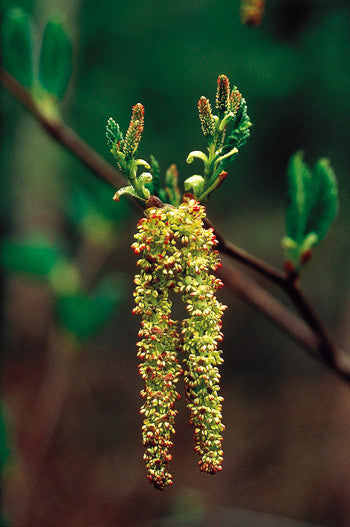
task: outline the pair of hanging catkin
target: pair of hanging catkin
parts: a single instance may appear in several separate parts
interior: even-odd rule
[[[180,396],[175,388],[180,376],[184,376],[187,405],[190,412],[190,422],[194,427],[195,450],[200,456],[199,466],[202,471],[214,474],[222,469],[223,454],[221,445],[224,426],[221,421],[221,411],[223,398],[219,396],[219,376],[218,365],[223,362],[218,344],[222,340],[221,319],[225,307],[216,298],[216,291],[222,287],[222,282],[211,273],[221,266],[215,246],[217,242],[212,229],[204,227],[205,207],[186,195],[184,202],[177,208],[166,205],[162,208],[150,207],[145,212],[145,217],[139,221],[136,241],[132,246],[136,254],[141,256],[137,263],[141,270],[135,277],[136,290],[134,294],[136,306],[133,312],[142,316],[141,328],[139,332],[138,356],[141,361],[139,371],[146,384],[140,395],[144,400],[141,412],[144,417],[142,432],[143,442],[146,448],[144,458],[146,462],[149,482],[161,490],[172,483],[172,477],[167,468],[171,459],[172,436],[175,432],[174,423],[176,414],[175,403]],[[172,302],[170,296],[171,291],[181,294],[189,316],[181,322],[171,319]],[[182,349],[183,358],[180,365],[178,354]]]

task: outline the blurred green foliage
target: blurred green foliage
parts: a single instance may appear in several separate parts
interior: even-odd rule
[[[52,19],[47,23],[44,31],[39,64],[39,79],[42,86],[46,91],[60,99],[62,98],[67,88],[71,73],[71,67],[72,45],[63,25],[60,20]]]
[[[15,77],[19,82],[27,88],[31,88],[33,81],[32,46],[31,21],[27,13],[18,8],[8,9],[5,15],[2,25],[3,60],[9,73]]]

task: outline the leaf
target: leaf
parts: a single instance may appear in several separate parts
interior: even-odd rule
[[[233,148],[235,147],[239,149],[240,147],[244,146],[250,136],[250,128],[253,126],[247,113],[247,105],[245,99],[241,99],[240,106],[234,119],[233,124],[233,130],[227,138],[225,144],[221,153],[225,154]]]
[[[287,235],[301,245],[306,236],[311,233],[315,233],[317,237],[317,244],[323,239],[335,217],[338,207],[338,195],[336,177],[327,159],[321,159],[317,161],[313,168],[312,173],[307,165],[303,160],[301,152],[297,152],[291,159],[288,168],[289,192],[289,204],[286,217]]]
[[[81,294],[69,295],[60,298],[57,304],[56,311],[59,321],[64,328],[75,335],[79,341],[85,341],[93,336],[97,333],[106,325],[114,311],[120,302],[123,296],[123,291],[120,278],[110,277],[98,285],[92,295]]]
[[[312,177],[315,187],[315,200],[309,214],[307,229],[308,232],[315,232],[318,239],[318,243],[325,237],[338,211],[338,194],[337,181],[334,172],[327,159],[320,159],[315,164],[313,168]]]
[[[23,85],[27,88],[31,88],[33,84],[32,46],[31,23],[30,16],[20,8],[14,8],[8,10],[5,15],[2,26],[2,48],[3,62],[5,69]]]
[[[311,172],[309,168],[303,160],[303,153],[299,151],[292,156],[288,165],[287,172],[287,176],[289,185],[289,189],[288,193],[289,203],[287,207],[286,220],[286,226],[287,236],[294,240],[300,245],[305,237],[305,231],[309,215],[309,211],[314,197],[312,190]]]
[[[62,23],[59,20],[53,19],[47,22],[44,32],[40,56],[39,71],[39,79],[42,86],[46,91],[60,99],[62,98],[66,90],[71,75],[72,67],[72,46],[67,33]]]
[[[26,273],[41,277],[47,276],[56,264],[65,260],[61,250],[49,240],[45,237],[41,235],[35,234],[28,238],[16,241],[9,239],[3,241],[0,248],[0,259],[3,266],[8,272],[15,272]]]
[[[151,195],[155,195],[159,197],[159,192],[161,183],[160,178],[160,169],[159,164],[156,158],[152,155],[150,157],[150,170],[153,176],[151,184],[148,187],[150,191]]]
[[[112,149],[115,143],[122,142],[123,142],[123,135],[120,129],[119,125],[113,118],[109,118],[107,122],[106,129],[106,137],[108,146]]]

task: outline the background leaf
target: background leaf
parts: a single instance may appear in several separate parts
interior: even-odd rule
[[[120,281],[114,277],[109,277],[98,285],[92,295],[81,294],[69,295],[60,298],[57,305],[57,314],[61,324],[63,325],[65,329],[71,332],[77,337],[79,341],[84,341],[93,336],[102,329],[109,319],[122,298],[122,289]]]
[[[39,79],[42,86],[45,90],[59,98],[62,98],[66,90],[71,75],[72,67],[72,46],[67,33],[62,23],[58,20],[52,19],[46,25],[44,32],[40,57],[39,72]]]
[[[2,26],[2,47],[3,63],[6,70],[13,76],[24,86],[28,88],[32,88],[33,80],[32,51],[32,46],[31,23],[29,15],[20,8],[14,8],[8,10],[5,15]]]
[[[36,234],[24,239],[16,241],[7,239],[2,242],[0,249],[0,257],[1,263],[6,270],[10,272],[18,272],[31,274],[42,277],[47,276],[57,263],[65,259],[60,249],[49,240],[41,235]]]

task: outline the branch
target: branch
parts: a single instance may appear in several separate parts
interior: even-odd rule
[[[288,294],[304,321],[295,315],[259,285],[253,282],[238,270],[228,266],[221,274],[225,281],[234,291],[281,327],[309,352],[320,359],[327,367],[333,370],[341,377],[350,382],[350,356],[335,347],[323,323],[300,288],[297,280],[289,277],[265,262],[251,255],[242,249],[225,240],[218,230],[214,228],[219,244],[220,252],[237,261],[256,272],[278,286]],[[1,82],[4,86],[33,116],[54,139],[63,145],[70,151],[93,173],[101,179],[116,187],[125,186],[125,178],[92,149],[72,130],[60,121],[50,119],[44,115],[35,103],[29,91],[22,86],[5,71],[0,69]],[[209,219],[207,225],[212,225]]]
[[[3,85],[32,115],[50,136],[69,150],[95,175],[100,179],[108,183],[114,187],[119,187],[125,185],[125,178],[88,145],[70,128],[59,120],[47,117],[36,104],[29,91],[20,84],[10,75],[4,69],[0,69],[0,78]]]

